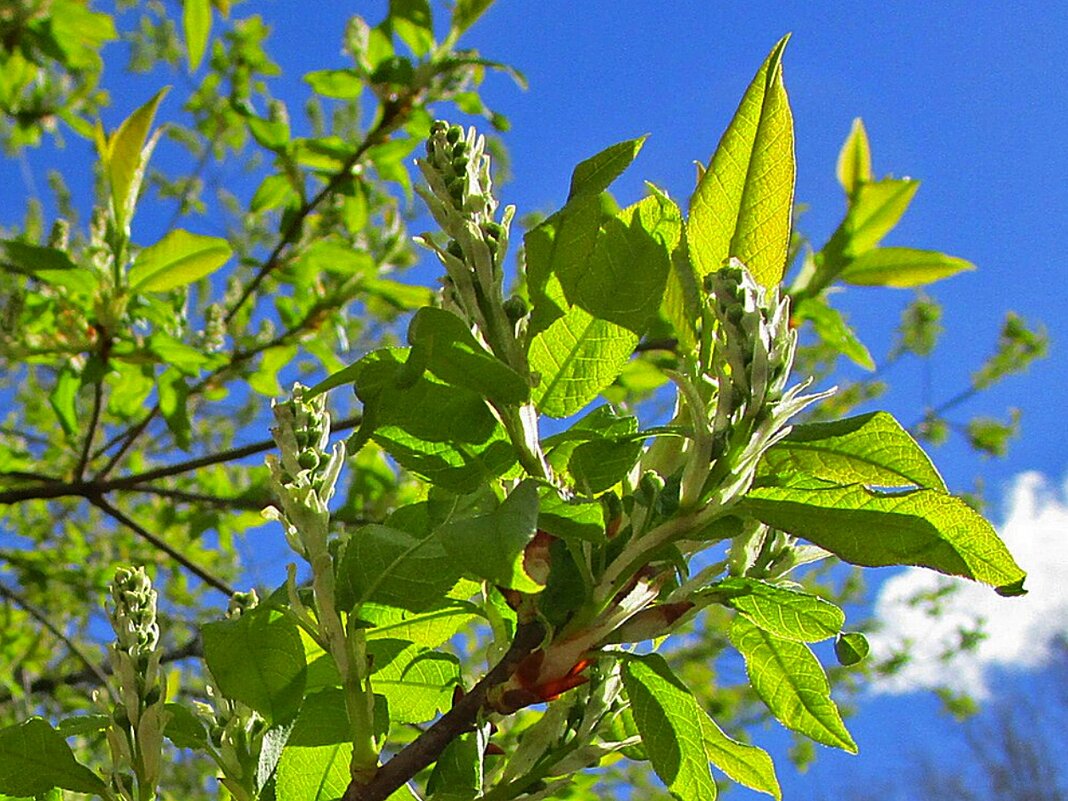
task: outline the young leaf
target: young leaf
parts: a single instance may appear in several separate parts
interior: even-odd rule
[[[175,444],[183,450],[188,450],[191,444],[191,424],[188,414],[188,398],[189,390],[186,381],[178,369],[170,367],[157,378],[157,385],[160,411],[168,427],[175,439]]]
[[[97,286],[97,279],[93,273],[76,265],[64,251],[55,248],[32,245],[18,240],[0,240],[0,269],[25,275],[31,275],[46,283],[67,289],[76,294],[91,295]]]
[[[755,488],[741,501],[740,509],[767,524],[814,543],[850,563],[865,566],[914,565],[987,583],[1001,590],[1010,590],[1026,577],[990,524],[962,500],[936,490],[923,489],[892,494],[879,493],[858,484],[815,489],[773,487]]]
[[[183,24],[189,68],[190,73],[196,72],[204,56],[209,39],[212,23],[212,12],[209,0],[183,0]]]
[[[111,192],[113,213],[119,230],[127,231],[146,166],[156,139],[149,140],[149,133],[157,108],[170,87],[166,87],[158,92],[145,104],[133,112],[107,140],[101,155]]]
[[[864,369],[871,371],[875,369],[875,363],[869,351],[859,339],[838,310],[829,305],[823,297],[806,297],[794,305],[793,312],[794,319],[811,321],[818,337],[823,341]]]
[[[919,187],[919,181],[907,178],[901,179],[889,178],[860,185],[853,197],[841,230],[846,240],[844,251],[848,256],[856,256],[876,246],[901,218]]]
[[[551,417],[566,417],[580,410],[616,379],[638,342],[638,336],[622,326],[595,318],[578,306],[571,308],[545,330],[534,337],[529,349],[529,359],[532,372],[540,375],[540,382],[533,392],[533,399],[540,412]]]
[[[707,759],[735,782],[756,791],[770,795],[778,801],[781,801],[782,795],[771,757],[761,748],[739,742],[727,736],[711,718],[704,714],[701,719],[704,745]]]
[[[304,74],[303,79],[316,93],[325,97],[341,99],[357,99],[366,87],[357,70],[350,69],[327,69],[312,71]]]
[[[380,525],[368,525],[357,530],[345,541],[338,570],[337,603],[342,609],[352,609],[369,601],[412,611],[421,611],[441,600],[459,577],[443,547],[435,536],[419,538],[408,532]]]
[[[374,661],[371,682],[376,692],[380,693],[387,699],[389,720],[402,723],[421,723],[432,719],[451,705],[453,688],[460,682],[459,662],[454,655],[433,651],[405,641],[386,638],[368,641],[368,652]]]
[[[852,666],[864,660],[870,651],[870,646],[865,636],[858,632],[846,632],[837,637],[834,644],[836,657],[842,666]]]
[[[688,232],[689,252],[698,273],[703,276],[719,269],[730,256],[737,257],[747,266],[757,281],[767,287],[779,284],[785,270],[790,236],[795,175],[793,120],[782,78],[782,55],[789,37],[784,37],[775,46],[753,79],[691,199]]]
[[[141,251],[128,273],[128,283],[132,290],[147,292],[162,292],[192,283],[222,267],[231,256],[233,250],[225,239],[194,234],[181,229],[174,229],[159,241]]]
[[[975,265],[964,259],[937,252],[898,247],[873,248],[862,253],[850,262],[839,275],[840,279],[848,283],[869,286],[885,286],[905,288],[925,285],[960,272],[974,270]]]
[[[505,405],[521,405],[529,399],[530,386],[520,375],[489,352],[476,340],[467,326],[456,314],[440,309],[428,307],[419,310],[412,319],[408,331],[408,340],[412,347],[412,358],[423,364],[441,380],[453,385],[465,387],[498,404]]]
[[[754,690],[783,725],[821,743],[855,753],[857,748],[830,696],[830,687],[825,673],[816,658],[804,643],[783,639],[761,629],[740,615],[732,623],[729,634],[731,643],[744,657],[749,678]]]
[[[880,487],[916,487],[946,491],[944,481],[925,452],[891,415],[885,412],[875,412],[833,422],[795,425],[788,436],[766,451],[758,470],[759,479],[790,481],[790,477],[798,474],[837,484],[863,484]]]
[[[409,46],[415,56],[420,58],[428,54],[434,46],[434,42],[430,3],[426,0],[389,0],[389,23],[398,37]]]
[[[452,13],[452,29],[458,35],[467,29],[493,4],[494,0],[456,0]]]
[[[0,793],[15,797],[28,797],[47,793],[56,787],[80,793],[106,796],[108,790],[104,782],[88,768],[77,762],[71,749],[62,736],[40,717],[33,717],[18,725],[0,729]]]
[[[455,565],[467,573],[489,581],[496,585],[525,592],[538,593],[543,587],[528,575],[524,567],[524,549],[536,533],[538,514],[538,493],[536,482],[527,479],[515,488],[496,510],[486,515],[447,523],[438,530],[438,536]]]
[[[629,657],[623,662],[622,677],[643,744],[655,771],[675,798],[685,801],[709,801],[716,798],[716,785],[712,779],[704,746],[704,725],[705,714],[688,688],[675,676],[662,656],[654,654]]]
[[[853,120],[850,132],[839,154],[836,167],[836,173],[839,181],[847,195],[852,195],[859,184],[870,182],[872,178],[872,172],[870,146],[862,120],[858,117]]]
[[[741,577],[731,577],[712,586],[712,590],[727,593],[726,602],[758,627],[779,637],[805,642],[814,642],[826,639],[839,633],[844,622],[844,613],[835,605],[807,592],[777,586],[758,580]]]
[[[568,197],[568,202],[579,196],[597,195],[606,190],[616,178],[626,170],[637,156],[648,137],[644,136],[636,139],[624,141],[610,146],[599,153],[579,163],[575,168],[572,175]]]
[[[301,704],[305,686],[307,669],[304,649],[297,626],[291,618],[264,606],[235,619],[206,623],[201,630],[205,662],[224,696],[245,703],[273,723],[286,722],[294,717]]]
[[[69,365],[63,367],[58,373],[55,386],[49,396],[49,402],[66,436],[72,436],[77,427],[77,393],[82,381],[80,377]]]

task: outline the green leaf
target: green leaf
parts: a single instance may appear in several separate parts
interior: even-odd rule
[[[260,607],[238,618],[205,624],[201,631],[205,661],[221,692],[228,698],[243,702],[261,714],[272,724],[291,720],[296,714],[303,698],[307,669],[304,650],[298,629],[292,619],[266,607]]]
[[[193,713],[188,707],[178,703],[167,703],[165,707],[169,717],[164,732],[167,738],[178,748],[184,748],[198,750],[205,748],[209,742],[209,737],[204,722]]]
[[[269,120],[250,114],[245,118],[248,129],[254,140],[263,147],[273,151],[280,152],[284,150],[290,139],[291,132],[288,123],[283,119]]]
[[[872,171],[870,147],[867,134],[862,121],[859,117],[853,120],[850,132],[839,154],[836,167],[836,173],[839,181],[847,195],[852,195],[859,184],[870,182],[872,178]]]
[[[51,285],[67,289],[76,294],[91,295],[97,287],[97,279],[93,273],[76,265],[65,252],[55,248],[32,245],[18,240],[0,240],[0,265],[5,270],[31,276]]]
[[[444,643],[474,620],[476,616],[471,605],[464,602],[447,600],[417,613],[395,608],[369,603],[361,607],[359,617],[373,626],[366,631],[367,640],[387,638],[404,640],[429,648],[435,648]]]
[[[78,763],[63,737],[41,718],[33,717],[20,724],[0,729],[0,792],[14,797],[27,797],[47,793],[56,787],[81,793],[103,795],[107,794],[107,785],[88,768]]]
[[[258,393],[267,397],[276,398],[286,394],[287,390],[282,387],[278,379],[279,372],[284,368],[292,363],[299,349],[298,345],[290,344],[270,348],[263,352],[255,372],[250,375],[247,380],[249,388]]]
[[[318,94],[322,96],[340,99],[358,99],[365,89],[364,81],[356,70],[349,68],[347,69],[328,69],[312,71],[305,74],[302,79]]]
[[[364,421],[354,439],[358,447],[370,436],[405,468],[445,488],[462,494],[472,492],[487,481],[501,475],[515,463],[515,452],[502,426],[481,397],[469,390],[440,383],[402,360],[409,352],[403,349],[382,349],[371,353],[342,372],[345,380],[355,380],[357,396],[364,402]],[[317,391],[336,382],[336,376],[315,387]]]
[[[768,794],[781,801],[782,795],[771,757],[761,748],[739,742],[727,736],[711,718],[706,715],[701,718],[704,745],[707,759],[735,782],[756,791]]]
[[[622,676],[636,724],[652,766],[673,796],[681,801],[709,801],[716,798],[716,787],[710,773],[704,743],[705,714],[688,688],[675,676],[662,656],[654,654],[626,658],[622,667]]]
[[[141,251],[129,271],[128,280],[131,290],[149,292],[160,292],[187,285],[208,275],[223,266],[232,254],[232,249],[225,239],[194,234],[181,229],[174,229],[159,241]]]
[[[868,350],[845,320],[840,312],[829,305],[823,297],[806,297],[794,305],[793,314],[796,319],[811,321],[818,337],[823,341],[864,369],[871,371],[875,369],[875,364]]]
[[[584,309],[599,320],[606,320],[628,329],[640,336],[659,311],[671,267],[671,254],[679,242],[682,224],[680,211],[671,199],[653,187],[652,194],[602,223],[592,250],[587,259],[569,259],[562,261],[555,271],[569,302]]]
[[[551,417],[566,417],[580,410],[615,380],[630,357],[638,341],[638,336],[622,326],[595,318],[583,309],[574,306],[534,338],[529,347],[529,360],[532,372],[540,375],[540,383],[533,391],[534,402],[541,413]]]
[[[812,542],[850,563],[865,566],[913,565],[927,567],[946,574],[967,577],[1002,589],[1018,583],[1025,575],[989,523],[961,499],[936,490],[923,489],[886,495],[859,485],[818,488],[754,488],[739,505],[741,510],[769,525]]]
[[[624,479],[642,453],[643,441],[635,436],[639,430],[637,418],[627,415],[620,416],[609,406],[602,406],[594,410],[575,425],[569,433],[578,433],[587,430],[598,433],[575,447],[568,460],[567,465],[577,487],[588,495],[593,495],[608,489]]]
[[[49,402],[64,432],[68,437],[73,435],[77,428],[77,396],[81,381],[80,376],[69,366],[64,366],[57,375],[56,384],[49,396]]]
[[[452,20],[451,27],[458,35],[466,30],[493,4],[494,0],[456,0],[452,12]]]
[[[714,591],[727,593],[726,603],[738,611],[756,626],[779,637],[805,642],[815,642],[837,635],[840,631],[845,619],[844,613],[837,606],[810,593],[744,577],[732,577],[711,586]]]
[[[288,177],[280,174],[266,176],[254,193],[249,206],[249,212],[256,214],[290,204],[293,200],[300,200],[293,188]]]
[[[845,282],[858,285],[906,288],[925,285],[960,272],[974,270],[975,265],[964,259],[937,252],[899,247],[871,248],[852,260],[839,274],[839,278]]]
[[[434,536],[417,537],[409,532],[381,525],[368,525],[357,530],[345,541],[338,569],[337,586],[337,604],[344,609],[353,609],[369,601],[416,612],[421,611],[440,601],[460,577],[441,544]]]
[[[732,623],[729,634],[732,645],[743,655],[752,687],[773,714],[783,725],[820,743],[856,753],[857,747],[842,720],[839,711],[830,696],[830,688],[825,672],[806,644],[781,638],[761,629],[740,615]]]
[[[421,723],[432,719],[450,707],[454,688],[460,681],[459,663],[455,656],[430,650],[402,640],[386,639],[368,640],[368,652],[373,660],[372,687],[387,699],[390,721],[404,723]]]
[[[601,544],[605,543],[605,531],[604,508],[599,500],[580,498],[570,498],[565,500],[555,488],[550,486],[543,488],[540,501],[537,528],[566,540],[574,540]]]
[[[428,307],[419,310],[412,319],[408,331],[408,340],[412,347],[410,358],[423,365],[444,382],[469,389],[497,404],[504,405],[521,405],[529,399],[530,386],[518,373],[489,352],[475,339],[467,325],[456,314],[440,309]]]
[[[834,644],[836,657],[842,666],[851,666],[857,664],[866,658],[870,650],[870,646],[865,636],[858,632],[846,632],[837,637]]]
[[[442,526],[437,533],[447,552],[457,566],[466,573],[487,580],[496,585],[529,593],[538,593],[543,587],[526,573],[523,563],[524,549],[536,533],[539,507],[537,485],[533,480],[526,480],[517,486],[495,511],[478,517],[453,521]]]
[[[275,797],[277,801],[331,801],[342,796],[351,780],[350,765],[353,747],[351,742],[322,746],[286,746],[283,750],[275,772]]]
[[[729,257],[737,257],[747,266],[757,281],[767,287],[779,284],[785,270],[791,229],[795,172],[793,120],[782,78],[782,55],[789,37],[784,37],[775,46],[749,86],[734,117],[720,142],[691,199],[688,232],[689,252],[698,273],[703,276],[719,269]]]
[[[833,422],[795,425],[788,436],[767,450],[758,468],[758,478],[789,483],[791,476],[802,475],[837,484],[863,484],[879,487],[916,487],[946,491],[945,483],[926,453],[889,413],[875,412]]]
[[[483,784],[483,759],[485,743],[485,736],[479,731],[464,733],[451,741],[438,758],[427,784],[427,791],[435,801],[469,801],[481,793]]]
[[[127,231],[147,163],[155,144],[155,137],[149,140],[149,134],[158,106],[170,88],[166,87],[158,92],[146,103],[133,112],[106,141],[101,156],[111,192],[113,213],[119,230]]]
[[[844,250],[847,256],[856,256],[876,246],[887,233],[894,228],[907,208],[919,187],[919,181],[911,179],[887,179],[861,184],[854,194],[841,230],[846,242]]]
[[[210,36],[212,21],[212,12],[209,0],[183,0],[183,25],[190,73],[195,72],[201,64]]]
[[[568,198],[568,202],[579,196],[598,195],[609,187],[613,181],[627,169],[637,156],[648,137],[647,135],[639,138],[625,141],[612,145],[599,153],[579,163],[573,171]]]

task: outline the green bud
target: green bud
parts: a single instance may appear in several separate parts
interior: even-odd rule
[[[495,240],[500,240],[504,234],[504,228],[498,223],[490,221],[483,224],[482,229],[486,237]]]
[[[298,456],[298,463],[300,467],[306,470],[313,470],[319,466],[320,462],[319,454],[315,451],[311,450],[305,450]]]
[[[154,686],[145,694],[144,701],[146,708],[159,702],[162,696],[159,686]]]
[[[462,247],[457,240],[450,240],[446,247],[446,252],[462,261],[464,258],[464,252]]]
[[[453,146],[451,153],[454,158],[465,157],[467,153],[467,142],[461,141]]]
[[[430,130],[430,134],[432,137],[446,133],[448,129],[448,123],[443,120],[435,120],[431,125]]]
[[[452,164],[452,168],[456,173],[460,174],[465,172],[470,161],[464,156],[460,156],[453,159]]]
[[[460,141],[463,135],[462,128],[458,125],[451,125],[446,132],[446,140],[449,144],[454,145]]]
[[[121,703],[114,708],[112,715],[112,719],[117,727],[122,729],[129,728],[131,722],[126,709]]]
[[[505,301],[503,305],[503,309],[510,322],[515,323],[524,317],[528,311],[528,306],[524,299],[518,296],[512,296]]]

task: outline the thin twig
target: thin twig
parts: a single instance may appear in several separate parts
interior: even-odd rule
[[[123,488],[127,492],[143,493],[191,503],[200,503],[208,505],[253,511],[258,511],[272,501],[267,497],[260,501],[248,498],[230,497],[223,497],[171,488],[159,487],[146,484]]]
[[[89,496],[87,500],[103,512],[166,554],[199,578],[206,584],[230,596],[234,594],[234,590],[221,579],[215,576],[208,570],[198,565],[164,541],[144,528],[99,496]]]
[[[103,400],[103,376],[94,385],[93,403],[90,420],[86,431],[82,448],[78,462],[74,472],[74,478],[81,481],[90,458],[91,447],[96,435],[100,417]]]
[[[87,671],[103,685],[107,686],[107,675],[102,668],[87,655],[82,648],[53,623],[47,614],[28,601],[20,594],[0,582],[0,595],[19,606],[28,614],[49,631],[66,646],[68,650],[86,666]]]

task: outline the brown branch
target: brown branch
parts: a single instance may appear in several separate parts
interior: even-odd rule
[[[51,622],[49,616],[28,601],[23,596],[0,582],[0,595],[20,607],[62,642],[72,654],[85,664],[87,673],[98,680],[101,684],[106,686],[107,675],[102,668],[98,665],[84,652],[82,648]]]
[[[45,481],[43,476],[37,478],[43,482],[37,486],[19,488],[0,492],[0,506],[29,500],[43,500],[70,497],[94,498],[115,490],[133,490],[158,479],[181,475],[204,467],[233,461],[270,450],[275,446],[272,439],[255,443],[122,477],[114,479],[64,482],[52,480]],[[357,415],[334,423],[331,427],[332,432],[349,430],[359,425],[363,417]]]
[[[103,400],[103,375],[99,380],[95,382],[91,415],[78,462],[75,469],[74,474],[76,480],[82,480],[86,467],[89,462],[92,444],[95,438],[100,418]]]
[[[130,487],[121,488],[123,491],[148,494],[191,503],[200,503],[212,506],[253,511],[259,511],[272,501],[267,497],[259,501],[253,498],[223,497],[171,488],[159,487],[148,485],[138,485]]]
[[[153,534],[120,511],[98,495],[92,495],[88,497],[90,503],[115,520],[128,528],[184,567],[191,573],[199,578],[206,584],[220,591],[229,596],[234,594],[234,590],[222,580],[204,568],[198,565],[157,536]]]
[[[383,801],[419,772],[437,760],[447,745],[462,734],[472,729],[485,705],[489,691],[510,678],[522,660],[539,646],[544,635],[544,627],[538,621],[519,625],[514,639],[506,654],[474,687],[428,729],[378,769],[368,784],[349,783],[341,801]]]

